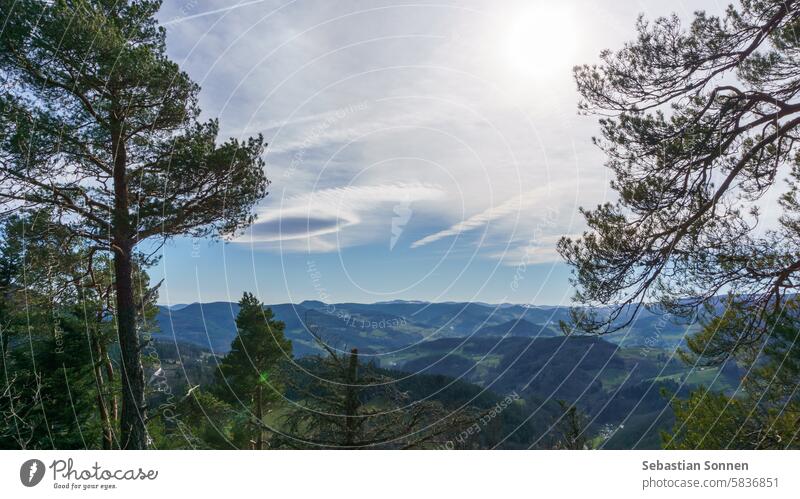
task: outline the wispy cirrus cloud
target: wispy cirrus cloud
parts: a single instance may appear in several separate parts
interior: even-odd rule
[[[348,245],[362,242],[370,236],[369,231],[360,234],[356,227],[370,225],[377,218],[390,218],[393,204],[438,200],[445,194],[438,186],[419,183],[393,183],[389,184],[365,185],[323,189],[305,194],[287,197],[278,206],[272,205],[262,208],[257,221],[248,232],[232,241],[238,243],[254,243],[269,247],[269,243],[282,243],[281,247],[285,249],[285,243],[297,243],[318,251],[331,251],[342,247],[342,241],[346,241]],[[349,228],[351,233],[343,238],[337,234]],[[336,236],[336,241],[332,242],[325,236]]]
[[[223,13],[252,5],[264,3],[269,0],[250,0],[236,4],[192,14],[176,17],[162,21],[162,26],[169,26],[183,22],[204,17]]]
[[[475,230],[485,226],[495,220],[503,219],[539,202],[540,193],[544,192],[540,189],[536,189],[516,196],[497,206],[490,207],[482,212],[472,216],[444,230],[426,236],[412,243],[411,248],[418,248],[442,239],[458,235],[464,232]]]

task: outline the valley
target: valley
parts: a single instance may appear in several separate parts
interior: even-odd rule
[[[281,304],[268,306],[285,325],[285,336],[292,341],[296,363],[322,353],[311,332],[319,335],[335,351],[344,352],[356,347],[363,362],[380,368],[419,399],[431,399],[455,406],[464,404],[490,406],[499,396],[519,395],[515,411],[508,411],[503,420],[510,435],[500,447],[523,448],[541,445],[554,421],[558,402],[576,406],[589,418],[594,445],[604,448],[659,448],[659,432],[672,424],[671,397],[685,397],[690,389],[701,386],[730,394],[738,385],[742,372],[733,362],[719,367],[693,367],[685,364],[675,355],[686,334],[698,326],[646,311],[641,312],[628,328],[605,337],[564,336],[558,323],[569,319],[568,307],[533,307],[471,303],[392,302],[369,304],[344,303],[336,304],[308,301],[298,304]],[[159,308],[158,330],[154,335],[169,380],[179,391],[212,380],[218,358],[227,353],[236,334],[235,319],[239,307],[236,303],[219,302]]]

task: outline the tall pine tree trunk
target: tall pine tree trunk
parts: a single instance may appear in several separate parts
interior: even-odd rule
[[[115,252],[115,265],[117,316],[117,322],[122,364],[121,376],[122,392],[122,406],[120,423],[121,429],[121,448],[126,449],[146,449],[147,441],[145,423],[144,374],[140,356],[140,343],[136,328],[136,314],[132,282],[132,266],[130,248],[123,252]]]
[[[139,337],[136,328],[136,307],[133,286],[133,249],[135,242],[135,230],[132,226],[128,200],[126,144],[123,139],[122,111],[112,111],[110,119],[114,168],[113,173],[114,191],[113,239],[115,284],[117,311],[117,325],[121,354],[121,361],[122,406],[120,424],[121,430],[121,448],[126,449],[145,449],[147,445],[145,401],[144,392],[144,374],[141,360]]]

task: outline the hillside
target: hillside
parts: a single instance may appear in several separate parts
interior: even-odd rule
[[[573,403],[591,417],[593,430],[608,448],[658,448],[658,432],[671,426],[672,414],[666,394],[685,395],[690,387],[704,385],[716,390],[729,392],[738,385],[741,374],[737,366],[693,369],[677,360],[673,353],[693,326],[682,325],[669,317],[641,310],[629,328],[605,337],[564,337],[558,323],[569,318],[568,307],[528,307],[519,305],[472,303],[438,303],[398,301],[368,304],[349,303],[327,304],[315,300],[300,303],[270,305],[277,318],[286,324],[286,335],[292,341],[295,359],[321,353],[306,325],[310,326],[329,344],[337,348],[358,348],[364,361],[378,365],[402,379],[419,380],[410,385],[415,393],[425,386],[438,386],[430,380],[456,380],[464,393],[487,393],[491,398],[516,393],[535,415],[536,428],[523,424],[525,436],[514,435],[506,445],[514,448],[525,447],[539,427],[547,426],[548,414],[555,414],[558,401]],[[176,343],[191,354],[170,364],[171,377],[179,378],[182,372],[199,380],[208,380],[214,364],[210,356],[226,354],[235,335],[235,319],[239,307],[236,303],[218,302],[160,309],[157,319],[160,330],[153,335],[159,342]],[[437,391],[425,394],[423,389],[419,396],[450,397]],[[509,424],[517,416],[509,412]]]
[[[685,397],[689,388],[703,385],[713,390],[730,392],[738,385],[742,372],[732,363],[719,368],[692,368],[663,351],[623,348],[597,337],[515,338],[473,338],[467,339],[454,338],[437,340],[418,345],[386,360],[394,368],[417,375],[437,374],[467,381],[487,388],[499,394],[516,393],[524,398],[549,403],[561,400],[577,406],[592,418],[593,423],[598,429],[607,428],[609,439],[606,446],[610,448],[658,448],[658,431],[670,427],[672,415],[667,394]]]
[[[503,443],[503,448],[525,448],[535,442],[552,422],[560,400],[575,405],[591,418],[592,434],[598,435],[606,448],[658,448],[660,430],[669,428],[673,419],[668,396],[685,396],[690,388],[701,384],[722,391],[731,391],[743,373],[733,364],[718,369],[692,369],[662,352],[647,352],[640,349],[625,349],[599,338],[588,337],[512,338],[474,337],[470,338],[447,338],[424,342],[392,354],[375,357],[371,361],[379,361],[387,375],[397,378],[401,389],[410,393],[417,400],[427,399],[436,400],[454,408],[464,403],[478,407],[490,407],[500,397],[513,394],[519,396],[520,404],[503,416],[503,426],[510,437]],[[213,377],[217,363],[210,351],[192,344],[156,341],[162,369],[178,394],[189,386],[208,383]],[[298,362],[313,362],[313,357],[304,357]]]
[[[535,324],[525,319],[521,318],[512,320],[496,325],[483,327],[475,333],[475,336],[520,337],[546,337],[559,336],[560,332],[553,326],[541,324]]]
[[[504,304],[494,305],[479,303],[438,303],[397,301],[368,304],[347,303],[327,304],[317,301],[305,301],[298,304],[281,304],[269,305],[278,319],[286,323],[286,334],[293,342],[296,355],[306,355],[318,351],[304,323],[312,324],[332,345],[358,348],[366,354],[383,355],[423,341],[445,338],[478,336],[549,337],[560,335],[559,322],[569,320],[569,307],[534,307]],[[156,320],[160,330],[154,334],[158,339],[171,338],[201,346],[217,353],[226,353],[235,335],[235,319],[239,305],[225,301],[172,307],[161,306]],[[605,337],[608,341],[627,347],[641,346],[650,349],[674,349],[695,326],[681,324],[669,317],[641,310],[629,328]]]

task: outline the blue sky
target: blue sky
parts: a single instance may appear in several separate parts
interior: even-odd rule
[[[698,6],[654,1],[509,1],[469,0],[411,4],[395,0],[343,1],[239,1],[166,0],[159,18],[168,28],[168,52],[202,87],[200,103],[206,117],[219,117],[223,136],[247,137],[261,132],[269,143],[265,158],[272,183],[269,196],[256,208],[260,220],[235,238],[222,242],[180,238],[164,246],[161,264],[151,272],[156,280],[164,279],[159,300],[167,304],[238,299],[243,291],[254,291],[265,303],[310,300],[369,302],[400,299],[566,304],[570,301],[569,272],[554,250],[559,236],[579,234],[584,227],[577,209],[613,199],[601,153],[591,145],[596,119],[576,114],[577,96],[569,69],[575,64],[596,62],[600,49],[618,47],[633,36],[635,19],[640,12],[651,18],[675,11],[686,17]],[[718,13],[721,4],[708,1],[707,9]]]

